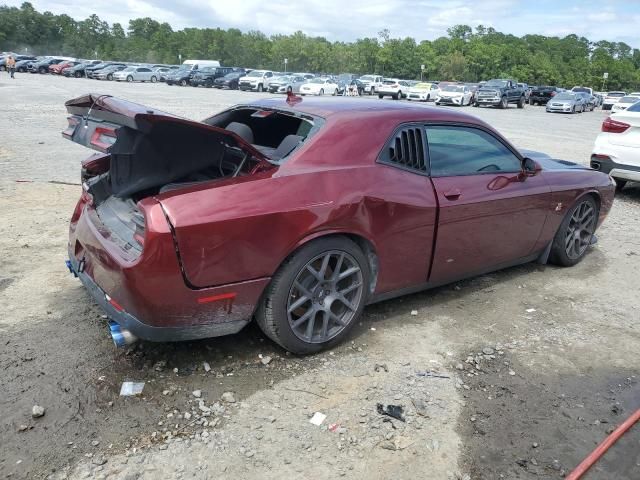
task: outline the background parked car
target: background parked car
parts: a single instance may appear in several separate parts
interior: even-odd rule
[[[470,89],[465,85],[446,85],[439,89],[439,93],[435,100],[436,105],[444,104],[462,106],[471,105],[473,95]]]
[[[121,64],[119,65],[111,65],[97,71],[93,72],[92,79],[113,81],[115,73],[123,70],[129,66]]]
[[[639,101],[640,101],[640,96],[633,96],[629,95],[623,97],[617,102],[613,105],[611,109],[612,113],[622,111],[626,109]]]
[[[529,105],[546,105],[547,102],[560,92],[559,88],[555,86],[538,86],[533,88],[529,97]]]
[[[216,78],[214,81],[214,87],[220,89],[225,88],[233,90],[237,90],[240,78],[246,75],[246,70],[240,70],[229,73],[222,77]]]
[[[26,60],[32,60],[32,61],[36,60],[36,56],[22,55],[15,55],[14,58],[16,62],[16,64],[19,62]],[[4,56],[5,57],[0,58],[0,71],[5,71],[6,69],[6,61],[8,57],[8,55]]]
[[[300,93],[300,87],[309,81],[304,76],[297,74],[290,75],[286,75],[275,77],[269,82],[268,89],[269,93],[286,93],[290,92],[295,93]]]
[[[124,65],[123,63],[117,62],[102,62],[92,66],[88,66],[84,69],[84,73],[87,78],[93,78],[93,75],[103,69],[112,65]]]
[[[338,93],[338,86],[332,78],[326,78],[316,77],[303,84],[300,88],[300,93],[303,95],[319,95],[321,96],[326,94],[337,95]]]
[[[381,85],[377,88],[378,98],[382,99],[386,96],[390,96],[395,100],[405,98],[410,87],[407,81],[394,78],[384,78]]]
[[[267,88],[268,84],[274,76],[273,72],[269,70],[253,70],[246,75],[240,78],[238,86],[240,90],[247,91],[247,90],[261,92]]]
[[[70,68],[81,63],[80,61],[64,61],[57,64],[50,65],[49,68],[49,73],[54,74],[61,75],[64,69]]]
[[[380,75],[365,75],[359,78],[360,82],[364,85],[364,92],[370,95],[374,95],[378,90],[378,89],[382,84],[384,78]]]
[[[150,68],[142,66],[130,66],[113,73],[112,78],[117,81],[123,81],[132,82],[136,81],[156,83],[158,79],[158,73]]]
[[[407,100],[429,101],[433,101],[437,97],[439,90],[438,86],[434,83],[426,82],[421,82],[409,88],[407,96]]]
[[[516,103],[518,108],[524,108],[525,104],[525,90],[521,87],[519,87],[516,81],[511,79],[493,79],[486,82],[477,92],[476,100],[473,105],[477,107],[481,105],[494,106],[502,109],[506,109],[509,103]]]
[[[627,94],[623,91],[612,91],[607,93],[603,101],[602,106],[602,110],[611,110],[613,105],[619,101],[623,97]]]
[[[184,86],[188,85],[191,79],[198,69],[196,64],[195,66],[187,65],[188,66],[183,66],[167,74],[165,78],[165,83],[168,85],[177,85]]]
[[[40,60],[37,58],[35,59],[27,59],[20,61],[16,62],[16,63],[15,67],[17,72],[23,73],[28,71],[32,64],[37,62]]]
[[[213,87],[214,83],[217,78],[223,77],[229,73],[233,72],[235,68],[229,67],[206,67],[201,69],[194,73],[190,80],[190,84],[195,87],[202,86],[209,88]]]
[[[36,73],[45,74],[49,72],[49,66],[60,63],[64,61],[64,59],[56,58],[47,58],[30,64],[28,68],[30,73]]]
[[[566,92],[561,92],[555,96],[552,100],[547,103],[546,108],[546,112],[557,113],[582,113],[588,109],[587,99],[586,95],[582,93]]]
[[[601,133],[597,137],[591,157],[591,167],[613,177],[617,185],[617,190],[621,190],[629,181],[640,182],[640,101],[623,110],[613,114],[604,120]]]

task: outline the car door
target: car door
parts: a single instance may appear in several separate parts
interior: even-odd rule
[[[433,125],[426,127],[431,178],[438,198],[439,212],[437,235],[429,282],[444,283],[475,274],[499,268],[535,253],[536,244],[547,216],[551,199],[550,189],[541,174],[528,175],[523,172],[521,158],[506,144],[491,131],[472,125]]]

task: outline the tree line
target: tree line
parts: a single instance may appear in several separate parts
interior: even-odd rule
[[[640,90],[640,51],[622,42],[592,41],[580,36],[550,37],[532,34],[520,37],[499,32],[491,27],[456,25],[447,30],[448,36],[417,42],[412,37],[394,38],[388,30],[351,42],[331,41],[323,37],[311,37],[300,31],[287,35],[266,35],[259,31],[244,31],[234,28],[187,28],[175,31],[168,23],[161,23],[148,17],[130,20],[126,29],[119,23],[110,24],[94,14],[84,20],[78,21],[65,14],[60,15],[37,11],[31,3],[25,2],[19,7],[0,6],[0,49],[20,53],[69,55],[80,58],[175,64],[181,59],[218,59],[223,65],[284,70],[286,57],[288,71],[361,74],[372,73],[408,79],[429,79],[475,81],[506,77],[536,85],[555,85],[564,86],[585,85],[600,89],[603,83],[603,73],[609,72],[606,89]]]

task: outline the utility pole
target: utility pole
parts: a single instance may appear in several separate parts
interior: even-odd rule
[[[602,90],[604,93],[604,89],[606,82],[606,81],[608,78],[608,72],[604,72],[603,77],[601,92]]]
[[[423,73],[425,69],[425,65],[423,63],[421,66],[420,79],[422,82],[423,78]]]
[[[284,58],[284,73],[287,73],[287,70],[288,58]]]

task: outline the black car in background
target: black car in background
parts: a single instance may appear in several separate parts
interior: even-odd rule
[[[532,90],[529,96],[529,104],[532,105],[541,104],[539,105],[544,105],[557,94],[563,90],[555,86],[535,86]]]
[[[84,62],[67,69],[62,72],[65,77],[72,77],[79,78],[85,76],[85,69],[95,66],[101,63],[101,61],[97,60],[92,61]]]
[[[64,61],[64,59],[54,58],[48,58],[30,64],[27,70],[31,73],[37,73],[44,74],[49,73],[49,66],[60,63]]]
[[[239,80],[242,76],[246,75],[246,71],[244,69],[240,69],[240,70],[229,73],[222,77],[216,78],[213,86],[220,89],[225,88],[233,90],[237,90]]]
[[[18,62],[25,61],[29,61],[29,60],[33,61],[37,60],[35,56],[23,55],[15,55],[14,58],[16,61],[16,65]],[[0,61],[0,71],[2,71],[6,70],[6,60],[8,59],[8,55],[6,56],[1,58]]]
[[[195,87],[202,86],[210,88],[214,85],[215,80],[224,76],[236,70],[234,67],[224,67],[205,67],[197,71],[190,79],[190,84]]]
[[[39,61],[40,60],[36,58],[35,60],[24,60],[16,62],[15,68],[17,72],[27,72],[33,63],[35,63]]]
[[[165,83],[168,85],[176,85],[185,86],[189,84],[192,77],[198,72],[197,65],[194,65],[192,69],[191,66],[184,66],[167,74],[166,76]]]

